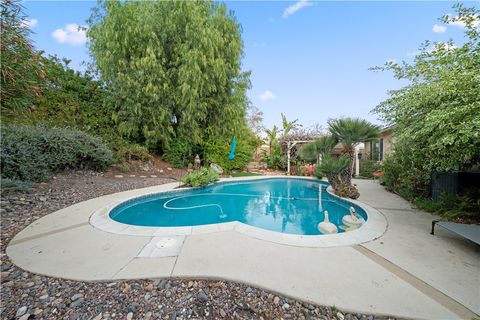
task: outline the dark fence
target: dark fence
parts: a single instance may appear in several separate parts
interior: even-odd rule
[[[442,193],[448,193],[457,195],[462,193],[465,190],[471,188],[480,188],[480,172],[445,172],[441,173],[437,172],[431,173],[430,188],[430,194],[433,201],[440,201]]]

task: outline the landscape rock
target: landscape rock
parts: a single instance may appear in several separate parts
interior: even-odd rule
[[[23,306],[21,307],[17,310],[15,315],[16,317],[20,317],[24,315],[26,313],[27,309],[27,307],[25,306]]]
[[[86,282],[62,279],[32,274],[19,268],[13,264],[5,253],[6,246],[16,234],[33,222],[48,214],[79,202],[112,193],[158,185],[175,181],[171,179],[146,177],[152,173],[147,171],[143,177],[138,176],[125,179],[112,179],[113,174],[105,174],[74,170],[57,174],[55,179],[47,183],[34,184],[32,191],[28,193],[17,192],[1,194],[2,221],[0,231],[0,270],[1,274],[0,307],[0,319],[59,319],[63,320],[90,319],[98,320],[107,319],[125,319],[130,316],[134,319],[255,319],[333,319],[338,316],[338,309],[334,313],[330,307],[313,305],[296,300],[276,295],[269,291],[228,281],[214,281],[191,279],[132,280],[122,281]],[[359,314],[357,318],[366,320],[369,315]],[[344,320],[356,320],[353,315],[348,319],[348,314]],[[168,170],[172,176],[178,171]]]

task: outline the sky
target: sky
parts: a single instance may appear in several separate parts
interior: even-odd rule
[[[369,72],[370,67],[383,65],[387,61],[411,61],[421,43],[425,40],[442,42],[451,39],[461,43],[463,36],[462,26],[456,25],[445,25],[438,20],[444,15],[454,13],[452,6],[454,2],[444,1],[440,2],[346,1],[225,1],[227,7],[234,12],[238,21],[242,26],[242,36],[244,43],[243,69],[251,72],[251,88],[248,93],[249,100],[264,113],[264,125],[270,129],[274,124],[281,125],[281,112],[290,120],[298,119],[305,128],[318,124],[325,127],[328,119],[342,117],[360,117],[377,124],[382,124],[371,111],[374,107],[388,96],[387,91],[405,86],[406,82],[396,80],[390,72]],[[92,7],[96,6],[96,1],[26,1],[24,4],[33,33],[31,37],[37,49],[70,59],[73,69],[84,70],[84,61],[89,61],[87,39],[84,32],[78,31],[77,26],[85,26]],[[478,1],[466,3],[466,6],[478,5]]]

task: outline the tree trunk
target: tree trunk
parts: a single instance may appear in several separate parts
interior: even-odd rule
[[[352,172],[352,166],[354,159],[354,152],[350,152],[350,151],[344,154],[349,157],[350,161],[349,167],[348,165],[347,168],[341,172],[341,179],[344,185],[345,184],[347,186],[351,186]]]

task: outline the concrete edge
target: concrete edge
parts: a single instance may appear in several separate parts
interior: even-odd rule
[[[174,191],[175,187],[179,191],[193,189],[191,188],[177,188],[179,183],[175,182],[162,185],[156,190],[137,189],[135,194],[127,198],[113,202],[108,205],[97,210],[90,216],[89,221],[93,227],[105,232],[124,235],[149,237],[174,236],[182,236],[229,231],[235,231],[254,238],[266,241],[289,246],[322,248],[328,247],[349,246],[372,241],[382,236],[388,227],[388,222],[384,215],[374,208],[359,201],[339,197],[333,193],[330,186],[327,191],[332,196],[357,205],[367,213],[368,219],[359,229],[340,234],[318,235],[298,235],[282,233],[263,229],[236,221],[224,223],[195,226],[177,227],[149,227],[129,225],[113,220],[110,216],[110,211],[122,203],[136,198]],[[272,176],[260,176],[256,177],[224,178],[219,181],[223,183],[242,181],[252,181],[266,179],[293,179],[318,180],[314,178],[306,177]]]

